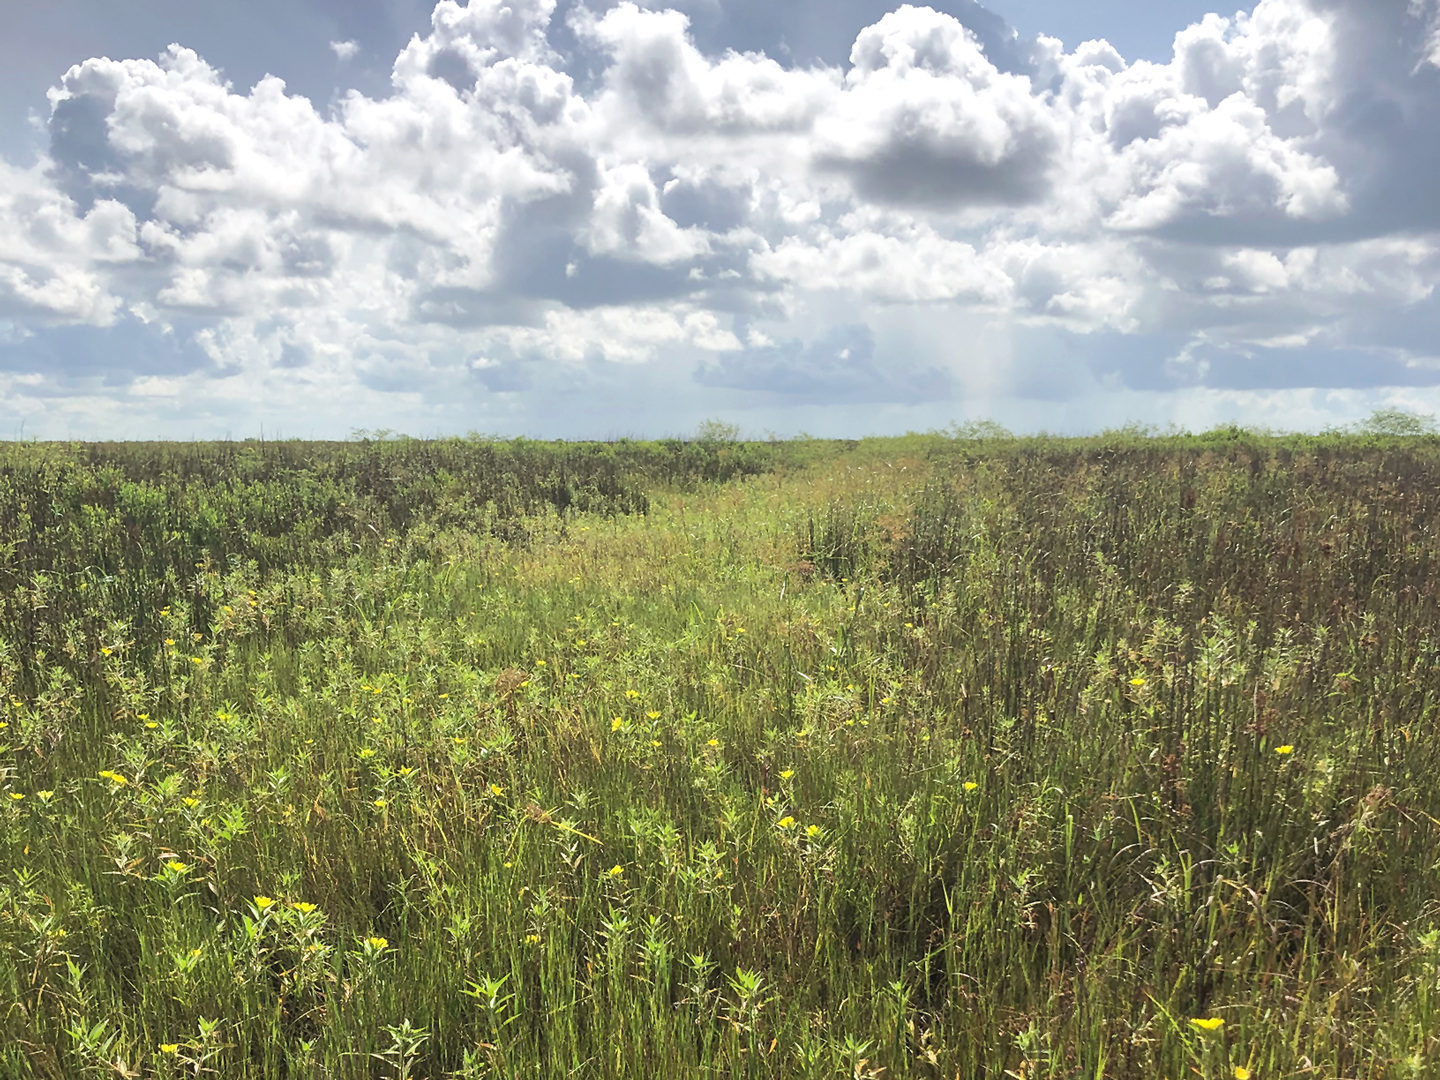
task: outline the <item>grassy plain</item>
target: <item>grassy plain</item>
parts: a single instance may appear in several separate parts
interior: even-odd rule
[[[1225,431],[1201,437],[564,445],[486,442],[4,447],[0,458],[0,1075],[7,1077],[1014,1077],[1421,1077],[1440,1070],[1440,582],[1440,443],[1424,439],[1269,439]]]

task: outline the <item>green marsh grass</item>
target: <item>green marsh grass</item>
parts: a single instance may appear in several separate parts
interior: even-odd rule
[[[1224,432],[1202,437],[1041,440],[915,438],[855,443],[549,445],[481,442],[7,448],[0,457],[0,691],[0,1076],[442,1077],[1393,1077],[1434,1075],[1440,984],[1437,550],[1440,450],[1427,440],[1265,439]]]

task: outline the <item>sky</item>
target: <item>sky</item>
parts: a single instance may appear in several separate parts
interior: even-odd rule
[[[1298,431],[1350,423],[1383,406],[1440,413],[1440,185],[1440,0],[1266,0],[1218,13],[1192,0],[950,0],[928,7],[858,0],[262,0],[242,6],[203,0],[0,0],[0,438],[342,437],[354,431],[590,437],[682,435],[717,417],[754,436],[890,434],[991,418],[1017,431],[1088,432],[1130,423],[1202,429],[1230,421]]]

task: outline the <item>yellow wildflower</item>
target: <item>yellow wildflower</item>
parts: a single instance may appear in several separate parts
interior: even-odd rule
[[[23,800],[26,796],[22,793],[12,792],[8,794],[11,800],[18,801]]]
[[[1275,747],[1276,755],[1287,756],[1294,752],[1294,746],[1289,744],[1286,744]]]
[[[707,745],[711,747],[718,747],[719,743],[718,739],[711,738],[713,739],[708,740]]]
[[[1234,1069],[1234,1076],[1235,1080],[1250,1080],[1251,1076],[1250,1070],[1243,1066],[1236,1066]]]
[[[624,870],[622,866],[616,863],[608,872],[609,876],[617,878],[624,875]]]
[[[975,791],[978,787],[978,783],[974,781],[967,781],[962,784],[964,790],[968,792]]]
[[[159,1050],[162,1054],[171,1055],[177,1054],[179,1050],[179,1044],[173,1043],[165,1043],[159,1045]]]
[[[316,910],[316,904],[307,902],[295,902],[290,906],[302,914],[308,914]]]
[[[498,797],[503,795],[505,789],[500,785],[491,783],[490,790],[493,795]]]
[[[1143,687],[1146,683],[1145,679],[1138,677],[1136,677],[1129,680],[1130,685],[1137,688]]]
[[[781,818],[777,824],[782,829],[788,830],[793,828],[797,825],[796,820],[791,816],[787,815]]]
[[[166,863],[167,868],[174,873],[179,874],[187,872],[189,868],[186,863],[176,860],[171,860]]]
[[[793,777],[795,771],[788,769],[780,771],[780,778],[787,780]]]
[[[263,912],[273,906],[275,902],[273,898],[263,895],[259,895],[254,898],[254,905],[256,909]]]
[[[1199,1030],[1207,1032],[1215,1032],[1222,1028],[1225,1022],[1223,1018],[1215,1017],[1210,1018],[1194,1018],[1189,1021],[1192,1026]]]
[[[390,946],[387,938],[379,936],[372,936],[367,939],[366,943],[372,949],[377,952],[382,951]]]

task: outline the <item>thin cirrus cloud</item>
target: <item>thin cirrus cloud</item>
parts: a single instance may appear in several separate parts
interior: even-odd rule
[[[772,426],[885,427],[992,413],[1012,422],[1084,427],[1100,419],[1201,417],[1225,410],[1311,422],[1381,399],[1427,403],[1440,383],[1433,342],[1440,203],[1429,180],[1440,165],[1440,9],[1433,0],[1260,0],[1252,12],[1181,28],[1169,63],[1129,62],[1107,43],[1021,39],[977,4],[951,14],[905,4],[852,29],[843,57],[823,33],[765,23],[764,11],[818,12],[812,5],[585,6],[546,0],[445,0],[395,59],[389,95],[350,93],[324,109],[270,77],[241,92],[196,53],[175,45],[157,60],[92,59],[71,68],[50,93],[49,155],[32,169],[0,163],[0,380],[10,414],[56,430],[122,430],[126,415],[167,430],[278,420],[296,430],[337,431],[356,418],[441,431],[483,427],[567,434],[673,431],[688,419],[722,411]],[[349,40],[330,43],[341,62],[361,48]]]

